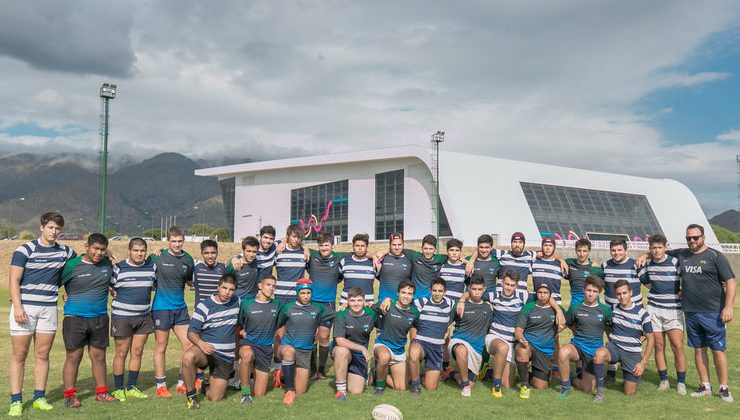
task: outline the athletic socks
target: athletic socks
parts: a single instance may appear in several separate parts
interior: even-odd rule
[[[63,397],[66,398],[75,398],[77,389],[75,388],[71,388],[63,391]]]
[[[501,378],[493,378],[493,385],[495,389],[500,389],[501,387],[501,382],[502,382]]]
[[[598,364],[594,363],[593,365],[595,381],[596,381],[596,387],[599,388],[603,389],[605,385],[605,365],[603,364]]]
[[[660,381],[665,381],[669,380],[668,373],[668,371],[666,370],[658,370],[659,377]]]
[[[177,386],[185,385],[184,384],[184,382],[182,378],[182,374],[180,374],[178,375]]]
[[[329,346],[318,346],[318,373],[325,374],[326,367],[329,354]]]
[[[680,383],[685,384],[686,380],[686,373],[685,371],[681,372],[676,371],[677,378],[677,382]]]
[[[104,386],[95,387],[96,396],[97,395],[107,393],[109,389],[108,388],[105,384]]]
[[[195,376],[196,380],[197,379],[203,380],[204,378],[204,373],[202,372],[197,372]]]
[[[282,376],[284,380],[286,391],[295,391],[295,360],[282,360]]]
[[[164,387],[166,388],[166,378],[164,377],[155,377],[155,381],[156,385],[157,388]]]
[[[11,403],[22,402],[22,392],[14,394],[11,394]]]
[[[470,386],[470,381],[468,380],[466,381],[461,381],[461,387],[465,387]]]
[[[343,382],[337,381],[336,384],[336,389],[338,392],[342,392],[346,393],[347,387],[347,381],[341,381]]]
[[[386,382],[384,379],[383,381],[377,380],[375,383],[375,388],[384,389],[386,386]]]
[[[709,382],[702,382],[701,384],[703,385],[706,390],[711,391],[711,383]]]
[[[572,388],[571,387],[571,381],[569,380],[561,380],[561,386],[564,390]]]
[[[416,389],[421,387],[421,380],[412,380],[410,383],[410,385],[412,389]]]
[[[41,398],[45,398],[45,389],[39,390],[35,389],[34,392],[33,397],[33,401],[34,401]]]
[[[114,385],[114,389],[117,390],[123,389],[123,379],[124,375],[122,374],[120,375],[113,375]]]
[[[241,390],[242,395],[250,395],[250,387],[248,386],[243,386],[242,385]]]
[[[189,399],[193,398],[197,398],[197,390],[193,389],[191,390],[187,390],[186,393],[186,397]]]
[[[139,371],[129,371],[128,378],[128,384],[127,389],[132,389],[130,388],[136,387],[138,379],[139,373]]]
[[[528,387],[529,385],[528,381],[529,377],[528,365],[528,361],[516,361],[517,371],[519,375],[522,386]]]

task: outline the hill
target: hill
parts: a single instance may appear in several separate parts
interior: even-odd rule
[[[717,225],[722,227],[733,232],[740,232],[740,211],[733,209],[731,209],[713,217],[709,220],[712,225]]]

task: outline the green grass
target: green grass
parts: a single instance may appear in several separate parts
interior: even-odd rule
[[[549,391],[533,391],[530,401],[519,400],[515,390],[505,390],[504,398],[495,400],[490,396],[489,383],[481,384],[473,389],[473,396],[467,399],[461,398],[458,387],[445,383],[435,392],[423,391],[419,398],[412,398],[407,393],[387,389],[383,398],[379,399],[371,395],[370,390],[359,396],[350,396],[346,404],[333,401],[334,390],[328,381],[313,382],[307,394],[299,396],[293,406],[282,405],[282,391],[269,390],[267,396],[256,400],[251,406],[240,406],[238,392],[231,391],[222,403],[202,402],[198,413],[186,412],[184,396],[176,394],[169,400],[154,397],[152,366],[153,337],[148,341],[139,382],[140,388],[151,397],[147,400],[130,400],[124,403],[104,405],[95,401],[89,360],[83,361],[80,371],[78,388],[83,407],[77,410],[64,409],[62,401],[61,369],[65,358],[60,328],[52,353],[47,395],[49,400],[56,408],[50,413],[42,413],[32,410],[30,404],[33,388],[33,357],[29,356],[24,387],[25,418],[56,418],[61,416],[83,418],[162,418],[186,416],[192,418],[298,418],[310,419],[339,417],[348,419],[369,418],[372,408],[379,403],[387,403],[398,407],[407,419],[498,417],[516,418],[542,416],[568,418],[579,415],[591,418],[625,417],[652,418],[700,418],[708,416],[734,418],[740,417],[740,402],[732,405],[722,403],[718,397],[699,399],[680,397],[673,391],[662,393],[655,391],[658,381],[657,373],[652,362],[643,378],[643,385],[634,397],[626,397],[620,391],[621,379],[607,390],[607,401],[603,405],[593,406],[591,396],[576,391],[566,400],[557,400],[557,387],[554,381]],[[730,363],[730,385],[740,399],[740,322],[736,319],[728,328],[728,352]],[[7,325],[8,307],[4,306],[0,311],[3,320],[0,324],[0,359],[6,361],[10,359],[11,345]],[[173,335],[168,350],[168,383],[173,386],[177,375],[178,345]],[[687,381],[689,388],[695,387],[698,380],[693,362],[693,351],[686,347],[689,364]],[[3,376],[0,380],[0,394],[8,398],[8,378]],[[112,383],[110,367],[114,351],[108,350],[109,387]],[[7,300],[7,289],[0,289],[0,300]],[[674,384],[676,374],[671,367],[669,373]],[[717,388],[716,375],[712,371],[713,387]],[[736,304],[736,315],[740,315],[740,307]],[[562,335],[561,344],[569,339]],[[669,366],[673,366],[669,352]]]

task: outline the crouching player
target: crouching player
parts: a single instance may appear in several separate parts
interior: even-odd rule
[[[405,280],[398,285],[398,300],[392,302],[390,307],[384,314],[380,309],[380,304],[373,305],[372,309],[379,314],[377,325],[379,331],[374,344],[375,370],[375,396],[382,396],[386,385],[399,390],[405,390],[407,381],[406,374],[406,356],[405,349],[408,333],[415,334],[419,318],[419,311],[412,303],[415,287],[411,281]],[[390,376],[387,375],[390,369]]]
[[[541,283],[536,290],[536,301],[527,303],[521,311],[517,319],[514,333],[516,341],[516,364],[521,383],[519,397],[527,400],[530,396],[530,387],[537,389],[547,389],[549,385],[551,363],[558,332],[565,327],[556,324],[556,312],[550,305],[551,291],[546,283]],[[531,374],[528,368],[531,361]]]
[[[445,379],[454,378],[462,388],[461,394],[464,398],[471,396],[471,390],[481,366],[483,352],[485,344],[485,339],[492,321],[492,309],[490,304],[482,299],[486,289],[485,280],[479,273],[474,273],[469,280],[469,295],[467,303],[461,302],[456,303],[453,309],[455,328],[448,345],[448,350],[450,358],[455,360],[458,370],[454,373],[449,367],[445,372]],[[463,306],[462,310],[458,310],[459,306]]]
[[[199,403],[195,386],[196,370],[208,368],[210,372],[209,385],[203,384],[203,389],[206,396],[210,401],[219,401],[223,399],[233,369],[235,349],[236,345],[235,340],[239,310],[239,299],[235,296],[236,286],[235,276],[227,274],[222,276],[218,284],[217,293],[197,304],[194,310],[187,335],[188,339],[193,343],[183,355],[181,369],[186,392],[188,409],[195,410],[199,408]]]
[[[250,390],[250,377],[254,372],[254,382],[253,391],[255,396],[262,396],[266,394],[269,376],[270,367],[273,357],[273,346],[278,317],[281,308],[278,300],[272,298],[276,285],[276,280],[271,274],[259,280],[258,287],[258,292],[254,298],[241,302],[238,322],[241,329],[242,339],[239,344],[239,372],[242,392],[241,403],[249,405],[252,401],[252,394]]]
[[[615,284],[615,290],[619,303],[613,310],[612,317],[612,329],[609,335],[609,341],[606,346],[598,349],[595,354],[594,361],[594,374],[596,382],[596,394],[593,401],[598,404],[605,400],[605,363],[621,363],[624,381],[623,388],[625,395],[633,395],[637,390],[639,379],[644,371],[653,350],[654,340],[652,325],[649,314],[640,305],[636,305],[632,300],[632,291],[628,280],[620,279]],[[646,349],[642,355],[641,340],[643,336],[647,342]]]
[[[312,350],[317,330],[320,324],[329,320],[331,315],[326,313],[324,305],[311,303],[312,295],[312,281],[303,277],[296,284],[297,300],[282,307],[278,320],[278,326],[285,326],[285,334],[278,349],[279,354],[282,365],[282,375],[285,381],[286,390],[283,401],[286,404],[293,404],[297,393],[302,394],[306,392],[308,388],[310,367]]]
[[[348,292],[348,307],[337,313],[334,322],[334,340],[331,354],[333,359],[336,378],[336,386],[337,392],[334,399],[345,402],[347,390],[352,394],[363,393],[368,375],[368,363],[371,356],[368,350],[369,338],[377,320],[377,313],[372,309],[365,306],[365,291],[360,288],[351,288]]]
[[[594,355],[597,349],[602,348],[604,344],[603,336],[607,328],[611,325],[612,311],[609,306],[599,303],[597,299],[604,286],[603,280],[593,275],[589,275],[585,280],[584,299],[581,303],[570,307],[566,315],[566,323],[573,331],[573,337],[570,343],[560,348],[558,356],[560,377],[562,388],[558,398],[565,398],[571,393],[570,368],[570,362],[576,362],[580,361],[583,365],[582,377],[575,380],[573,385],[585,392],[591,392],[594,385]]]

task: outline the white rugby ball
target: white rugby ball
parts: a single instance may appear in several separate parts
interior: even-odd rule
[[[400,410],[392,405],[386,404],[380,404],[373,408],[372,412],[372,416],[374,420],[402,420],[403,416]]]

